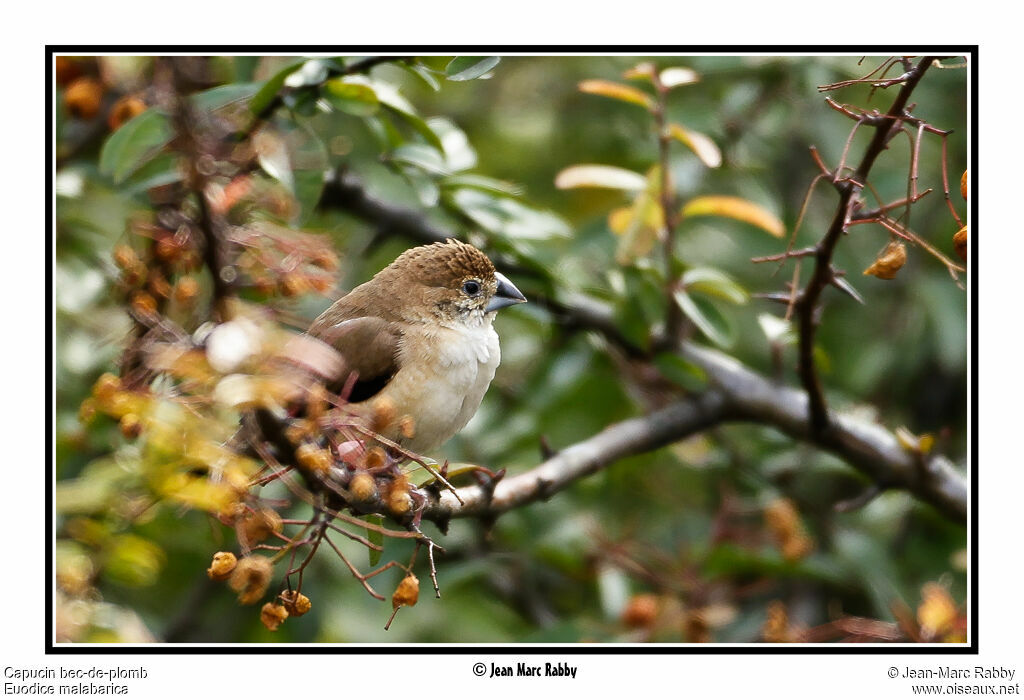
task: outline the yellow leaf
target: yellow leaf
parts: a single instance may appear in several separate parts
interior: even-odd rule
[[[922,596],[922,601],[917,611],[917,617],[921,628],[922,636],[930,640],[952,628],[957,616],[957,607],[950,594],[943,586],[933,583],[928,583],[923,587]]]
[[[649,95],[635,88],[611,81],[594,79],[580,82],[578,87],[582,92],[604,96],[639,105],[649,109],[653,108],[654,102]]]
[[[716,168],[720,166],[722,161],[721,153],[716,144],[706,135],[686,128],[674,123],[669,126],[671,136],[690,148],[706,166]]]
[[[683,208],[681,212],[682,217],[705,216],[718,216],[731,218],[751,224],[764,230],[775,237],[783,237],[785,229],[782,222],[773,214],[753,202],[737,197],[730,196],[710,195],[690,200]]]
[[[649,62],[642,62],[624,72],[622,77],[629,79],[644,79],[651,80],[655,73],[655,67],[653,63]]]
[[[632,214],[631,207],[621,207],[611,211],[608,216],[608,225],[610,230],[617,235],[622,235],[626,230],[632,218]]]

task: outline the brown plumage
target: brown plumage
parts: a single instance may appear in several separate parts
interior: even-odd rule
[[[340,390],[353,372],[357,376],[349,397],[353,410],[370,416],[386,403],[395,417],[390,425],[378,426],[379,432],[417,452],[432,449],[460,430],[475,412],[500,360],[500,351],[492,323],[496,310],[526,300],[514,285],[497,272],[489,259],[474,246],[453,239],[408,250],[371,279],[334,303],[312,325],[308,334],[331,345],[343,358],[343,368],[333,379],[333,390]]]

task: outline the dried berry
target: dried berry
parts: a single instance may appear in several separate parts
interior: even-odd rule
[[[272,562],[266,557],[259,555],[250,555],[239,560],[229,579],[229,585],[238,595],[239,602],[246,605],[255,603],[262,598],[270,581],[273,569]]]
[[[961,181],[960,185],[962,197],[966,200],[968,195],[968,172],[969,171],[965,170],[961,177]]]
[[[868,275],[872,275],[882,279],[893,279],[906,262],[906,246],[901,242],[890,242],[885,249],[872,264],[865,270],[863,274]]]
[[[304,443],[297,448],[296,453],[296,457],[300,464],[310,471],[322,475],[327,473],[333,464],[333,460],[330,451],[316,446],[310,443]]]
[[[264,508],[258,511],[247,513],[238,525],[241,537],[247,542],[251,543],[264,541],[274,533],[282,531],[283,522],[280,516],[275,510]]]
[[[142,433],[143,425],[138,415],[131,413],[127,413],[120,419],[119,424],[120,431],[125,438],[131,440],[136,438]]]
[[[237,558],[232,552],[217,552],[213,557],[211,565],[207,570],[207,575],[211,580],[220,581],[225,580],[230,577],[237,564]]]
[[[176,283],[173,290],[174,300],[182,306],[191,306],[195,301],[199,293],[199,285],[195,278],[190,276],[182,276]]]
[[[298,617],[307,613],[311,608],[311,603],[308,597],[303,594],[293,591],[284,591],[278,595],[290,616]]]
[[[371,475],[364,471],[359,471],[353,476],[349,485],[349,491],[355,501],[362,503],[367,503],[373,501],[377,495],[376,483]]]
[[[401,581],[395,591],[392,597],[393,608],[396,609],[401,606],[414,606],[418,602],[419,580],[413,573],[409,572]]]
[[[104,373],[98,378],[93,387],[92,394],[96,399],[103,400],[109,400],[121,389],[121,379],[110,373]]]
[[[268,602],[262,607],[260,617],[262,624],[271,631],[276,631],[282,622],[289,617],[289,612],[284,606]]]

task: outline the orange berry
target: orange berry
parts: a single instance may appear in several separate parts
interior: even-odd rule
[[[658,616],[659,604],[657,596],[649,593],[634,595],[629,601],[621,617],[623,624],[631,628],[644,628],[653,626]]]
[[[71,82],[65,90],[64,99],[65,105],[72,116],[84,120],[89,120],[96,116],[99,111],[104,92],[103,85],[95,79],[87,77],[81,77]]]
[[[174,287],[173,293],[175,301],[183,306],[189,306],[194,303],[199,293],[199,285],[195,278],[190,276],[184,276],[177,281]]]
[[[153,296],[146,292],[142,291],[137,291],[132,294],[131,301],[132,309],[137,313],[144,316],[149,316],[156,315],[158,308],[157,303]]]
[[[953,241],[955,249],[959,257],[965,262],[967,262],[968,256],[968,226],[964,225],[953,237]]]
[[[108,114],[108,125],[112,131],[116,131],[122,125],[133,118],[146,111],[147,107],[145,103],[139,98],[135,96],[124,96],[117,100],[111,108]]]

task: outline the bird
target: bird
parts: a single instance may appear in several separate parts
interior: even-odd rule
[[[498,310],[527,301],[525,297],[508,278],[501,274],[481,249],[449,237],[446,241],[410,248],[370,279],[334,302],[310,326],[305,336],[330,346],[338,355],[326,381],[330,390],[346,394],[348,411],[374,421],[374,431],[408,450],[422,455],[434,450],[461,430],[475,414],[500,362],[499,338],[492,324]]]

